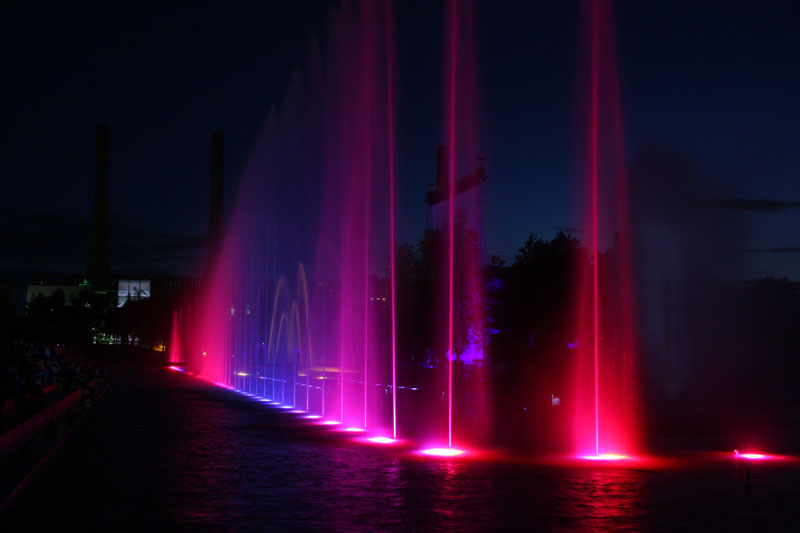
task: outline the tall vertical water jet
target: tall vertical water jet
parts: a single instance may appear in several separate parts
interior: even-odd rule
[[[390,273],[391,367],[392,409],[392,437],[397,440],[397,341],[396,290],[396,242],[395,185],[396,181],[395,170],[395,147],[393,89],[393,61],[394,49],[393,26],[391,18],[392,7],[391,0],[387,0],[385,9],[386,69],[386,98],[388,141],[387,149],[388,155],[389,190],[390,242]]]
[[[455,163],[454,156],[456,148],[455,130],[456,126],[456,116],[455,112],[456,102],[457,53],[458,19],[454,4],[451,0],[448,7],[450,40],[449,45],[447,92],[448,96],[447,127],[447,138],[450,149],[448,153],[448,203],[447,226],[448,234],[447,241],[448,245],[447,260],[448,299],[447,304],[447,358],[448,382],[447,386],[448,394],[448,426],[447,431],[448,447],[452,447],[452,435],[453,385],[452,381],[455,356],[453,348],[454,334],[454,299],[455,225]]]
[[[181,335],[182,330],[180,322],[180,312],[179,308],[173,309],[171,327],[169,350],[170,355],[169,360],[170,363],[178,363],[182,362]]]
[[[633,273],[631,265],[622,121],[611,1],[584,0],[583,10],[588,66],[586,121],[587,125],[585,222],[586,254],[582,255],[577,266],[579,293],[577,303],[577,343],[573,403],[575,447],[580,455],[595,457],[627,455],[637,452],[640,444],[640,425],[639,378],[635,338],[635,311],[633,303]]]
[[[482,183],[486,175],[481,163],[482,136],[478,110],[478,87],[476,41],[476,7],[473,1],[459,2],[451,0],[446,5],[445,82],[444,86],[445,116],[444,136],[448,145],[442,150],[444,157],[439,162],[446,180],[446,187],[440,180],[436,210],[440,211],[436,218],[446,230],[446,249],[442,261],[446,266],[446,340],[443,344],[447,369],[447,447],[452,447],[455,440],[473,441],[484,437],[488,429],[488,401],[486,371],[488,364],[485,356],[486,326],[483,273],[484,263],[482,215]]]

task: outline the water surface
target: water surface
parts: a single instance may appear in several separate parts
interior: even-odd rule
[[[550,530],[619,529],[623,530],[800,529],[800,521],[793,507],[800,499],[800,469],[794,460],[748,463],[714,457],[623,466],[554,464],[513,460],[423,459],[411,454],[357,443],[293,419],[289,414],[181,374],[154,368],[123,375],[0,511],[0,524],[5,531],[75,523],[86,527],[119,530],[183,526],[189,529],[256,529],[359,530],[365,529]],[[751,469],[752,490],[745,492],[744,467]]]

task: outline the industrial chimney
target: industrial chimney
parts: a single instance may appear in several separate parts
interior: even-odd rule
[[[209,211],[208,268],[213,268],[218,256],[222,240],[223,224],[224,166],[224,143],[223,132],[217,131],[212,133]]]
[[[437,147],[436,189],[437,187],[438,201],[443,201],[449,197],[449,171],[448,148],[441,145]]]
[[[110,270],[107,258],[108,246],[108,196],[109,126],[105,124],[96,124],[96,147],[94,181],[91,261],[87,269],[87,277],[90,283],[96,288],[107,289],[111,288]]]

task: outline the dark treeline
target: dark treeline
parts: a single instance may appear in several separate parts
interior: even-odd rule
[[[737,433],[758,428],[765,437],[767,421],[800,405],[800,393],[793,383],[800,369],[800,291],[796,282],[768,277],[747,282],[713,280],[706,276],[689,285],[695,288],[681,296],[679,305],[661,297],[653,299],[645,276],[634,281],[635,307],[631,320],[638,332],[636,343],[642,382],[630,385],[642,390],[645,403],[645,438],[658,439],[676,435],[714,434],[720,446],[736,441]],[[478,291],[486,310],[488,337],[485,363],[494,410],[496,439],[521,445],[552,448],[564,445],[566,415],[569,406],[578,314],[575,308],[578,271],[591,263],[590,254],[575,235],[560,232],[549,240],[531,234],[509,264],[498,256],[492,257],[483,274],[483,288]],[[447,235],[441,230],[428,229],[416,246],[399,243],[396,253],[398,338],[398,353],[401,375],[410,380],[419,379],[420,368],[444,365],[444,352],[437,348],[437,313],[444,313],[441,290],[446,272],[439,261]],[[460,353],[471,342],[463,291],[457,291],[455,314],[455,352]],[[600,254],[600,275],[618,267],[615,248]],[[675,373],[664,369],[664,359],[681,368],[685,378],[676,382]],[[468,231],[458,230],[457,249],[476,237]],[[648,336],[652,331],[642,325],[658,322],[658,335]]]
[[[60,288],[49,295],[38,294],[25,304],[24,314],[15,313],[10,291],[4,291],[0,296],[0,337],[6,342],[20,342],[71,345],[84,349],[98,342],[104,342],[113,337],[119,337],[123,344],[134,342],[149,347],[154,347],[169,341],[171,312],[176,303],[176,297],[129,300],[123,307],[117,307],[116,291],[109,293],[84,288],[75,296],[67,297]]]

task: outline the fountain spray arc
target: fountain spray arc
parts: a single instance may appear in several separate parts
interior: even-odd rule
[[[331,16],[324,62],[316,44],[312,42],[304,70],[295,70],[280,111],[271,111],[243,175],[216,263],[209,268],[202,311],[194,325],[197,349],[186,363],[210,380],[358,428],[397,436],[397,384],[394,312],[395,167],[392,97],[392,22],[389,2],[346,3]],[[390,248],[390,266],[384,260]]]
[[[397,189],[394,94],[394,40],[391,1],[379,2],[345,3],[331,15],[325,57],[313,42],[304,69],[294,72],[280,111],[271,110],[238,187],[223,241],[209,266],[202,303],[181,326],[194,332],[185,359],[188,369],[216,383],[305,414],[308,418],[355,431],[369,430],[376,442],[395,442],[400,435],[448,443],[444,456],[460,454],[453,446],[488,433],[488,403],[484,359],[486,340],[482,273],[484,264],[480,186],[486,174],[475,158],[480,152],[476,84],[475,15],[473,2],[446,2],[444,153],[435,203],[439,206],[438,228],[446,236],[436,258],[438,282],[432,290],[436,308],[430,327],[437,332],[435,360],[409,371],[426,383],[426,397],[417,386],[400,386],[398,340],[404,333],[398,324],[396,267]],[[439,387],[447,401],[438,402]],[[416,359],[405,353],[406,362]]]
[[[594,459],[601,458],[615,459],[635,454],[639,449],[641,437],[639,370],[635,338],[635,313],[630,243],[621,105],[613,22],[612,2],[604,0],[585,0],[582,5],[588,57],[587,140],[584,210],[588,259],[578,266],[577,339],[574,394],[574,426],[575,446],[579,455]]]

